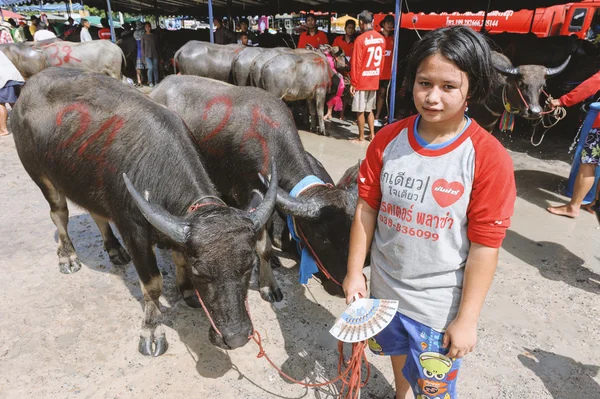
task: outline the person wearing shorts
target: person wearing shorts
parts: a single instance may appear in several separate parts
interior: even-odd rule
[[[485,104],[494,83],[491,51],[484,36],[467,27],[457,26],[431,31],[415,44],[407,63],[406,85],[419,114],[388,125],[381,129],[369,146],[358,175],[358,200],[351,230],[347,272],[342,286],[348,303],[356,296],[367,297],[367,289],[362,272],[369,249],[371,265],[370,291],[371,297],[398,301],[398,310],[391,323],[368,341],[372,353],[391,358],[397,399],[457,399],[456,390],[458,374],[464,357],[476,346],[479,316],[496,270],[499,252],[513,213],[516,196],[514,173],[511,157],[499,141],[465,114],[467,104]]]
[[[9,134],[7,126],[8,114],[5,104],[9,104],[12,106],[16,101],[20,92],[20,90],[24,83],[24,79],[17,69],[2,51],[0,53],[0,136],[5,136]]]
[[[395,21],[393,15],[387,14],[381,23],[381,32],[386,42],[385,47],[383,66],[380,78],[380,83],[378,92],[376,113],[375,116],[375,127],[382,127],[384,123],[381,119],[382,113],[384,109],[384,106],[387,100],[389,84],[390,84],[392,69],[392,64],[394,45],[394,27]]]
[[[383,58],[385,47],[385,41],[383,37],[380,33],[373,30],[373,14],[366,9],[358,15],[360,31],[363,32],[355,41],[353,52],[351,59],[351,72],[350,70],[351,83],[350,92],[353,97],[352,106],[352,111],[357,113],[357,120],[359,136],[355,141],[364,142],[365,113],[367,113],[367,120],[369,127],[370,139],[374,139],[374,116],[373,111],[376,106],[377,91],[379,86],[379,79],[383,65]]]
[[[600,162],[600,113],[593,123],[591,131],[588,133],[582,154],[580,167],[574,185],[572,198],[569,203],[561,206],[549,207],[546,209],[552,214],[574,218],[578,216],[583,200],[594,185],[596,168]],[[600,71],[583,82],[570,92],[557,99],[554,99],[550,102],[552,107],[564,106],[569,107],[581,102],[597,93],[600,87]],[[592,212],[595,212],[600,222],[600,189],[597,193],[595,202],[587,209]]]

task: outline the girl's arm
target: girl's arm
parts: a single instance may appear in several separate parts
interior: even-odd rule
[[[367,297],[367,289],[365,280],[362,272],[365,260],[372,241],[376,225],[378,211],[369,206],[365,200],[359,197],[350,234],[350,243],[346,277],[343,283],[343,287],[346,297],[346,302],[350,303],[354,295],[358,294],[363,297]]]
[[[450,345],[448,357],[453,358],[460,358],[471,352],[474,348],[477,340],[477,326],[481,310],[493,279],[497,264],[499,249],[473,243],[470,249],[464,272],[462,296],[459,311],[457,316],[448,327],[443,337],[443,347]]]

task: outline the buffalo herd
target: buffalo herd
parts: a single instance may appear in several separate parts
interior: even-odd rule
[[[134,264],[142,284],[144,312],[138,348],[143,355],[160,356],[169,347],[163,331],[159,301],[163,285],[153,247],[171,248],[178,288],[185,302],[193,308],[203,307],[213,322],[208,335],[212,344],[229,350],[246,345],[253,331],[246,305],[251,273],[257,269],[260,295],[268,302],[280,302],[284,295],[271,270],[280,263],[273,253],[273,246],[298,257],[296,242],[290,241],[291,228],[321,267],[318,275],[328,293],[341,296],[348,254],[350,229],[357,199],[357,164],[348,170],[337,186],[317,159],[305,151],[287,101],[309,101],[312,116],[311,127],[324,134],[323,111],[326,102],[337,90],[336,71],[347,69],[345,56],[338,48],[327,46],[317,49],[260,48],[189,41],[173,55],[178,74],[167,77],[147,95],[122,82],[125,59],[119,46],[103,40],[86,43],[55,42],[39,46],[20,44],[0,44],[0,48],[17,67],[27,81],[12,112],[11,127],[21,162],[48,202],[51,218],[58,231],[58,264],[60,273],[71,274],[82,268],[67,229],[69,215],[67,199],[87,210],[98,226],[108,256],[114,265]],[[494,64],[498,72],[499,92],[476,118],[492,126],[509,100],[525,118],[534,119],[541,114],[540,95],[548,79],[566,70],[571,59],[592,56],[574,40],[563,40],[568,48],[548,63],[528,61],[521,65],[499,52],[494,54]],[[290,194],[309,176],[317,181],[295,195]],[[125,246],[115,237],[109,221],[118,229]]]

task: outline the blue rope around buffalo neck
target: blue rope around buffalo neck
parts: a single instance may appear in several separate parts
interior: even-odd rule
[[[298,251],[300,255],[299,282],[302,284],[307,284],[309,279],[319,270],[315,260],[309,250],[302,243],[298,233],[297,233],[295,220],[292,215],[288,215],[287,220],[288,227],[293,238],[296,242]],[[325,183],[317,177],[313,175],[309,175],[304,178],[291,190],[290,195],[295,198],[307,189],[316,185],[324,185]]]

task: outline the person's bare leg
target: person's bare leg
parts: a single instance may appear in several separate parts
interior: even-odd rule
[[[380,119],[380,116],[383,109],[383,106],[385,102],[386,88],[379,88],[378,91],[377,95],[376,108],[376,114],[375,119]]]
[[[565,205],[554,207],[548,207],[547,210],[552,214],[574,218],[578,216],[583,201],[588,192],[590,191],[593,186],[595,178],[595,169],[596,165],[592,164],[581,164],[574,186],[573,195],[569,203]]]
[[[4,136],[9,134],[7,126],[8,114],[8,112],[4,104],[0,104],[0,136]]]
[[[138,84],[141,85],[142,85],[141,71],[140,69],[136,69],[137,81]]]
[[[407,356],[405,354],[400,356],[391,356],[391,360],[395,379],[396,399],[414,399],[414,395],[411,387],[409,383],[404,376],[402,372]]]
[[[359,134],[358,141],[364,141],[364,133],[365,117],[364,112],[360,112],[362,113],[357,113],[357,122]]]
[[[372,111],[370,111],[368,115],[368,124],[370,132],[369,139],[373,141],[375,129],[374,124],[374,115]]]
[[[323,120],[327,120],[331,118],[332,117],[333,105],[328,105],[328,110],[326,114],[323,118]]]

